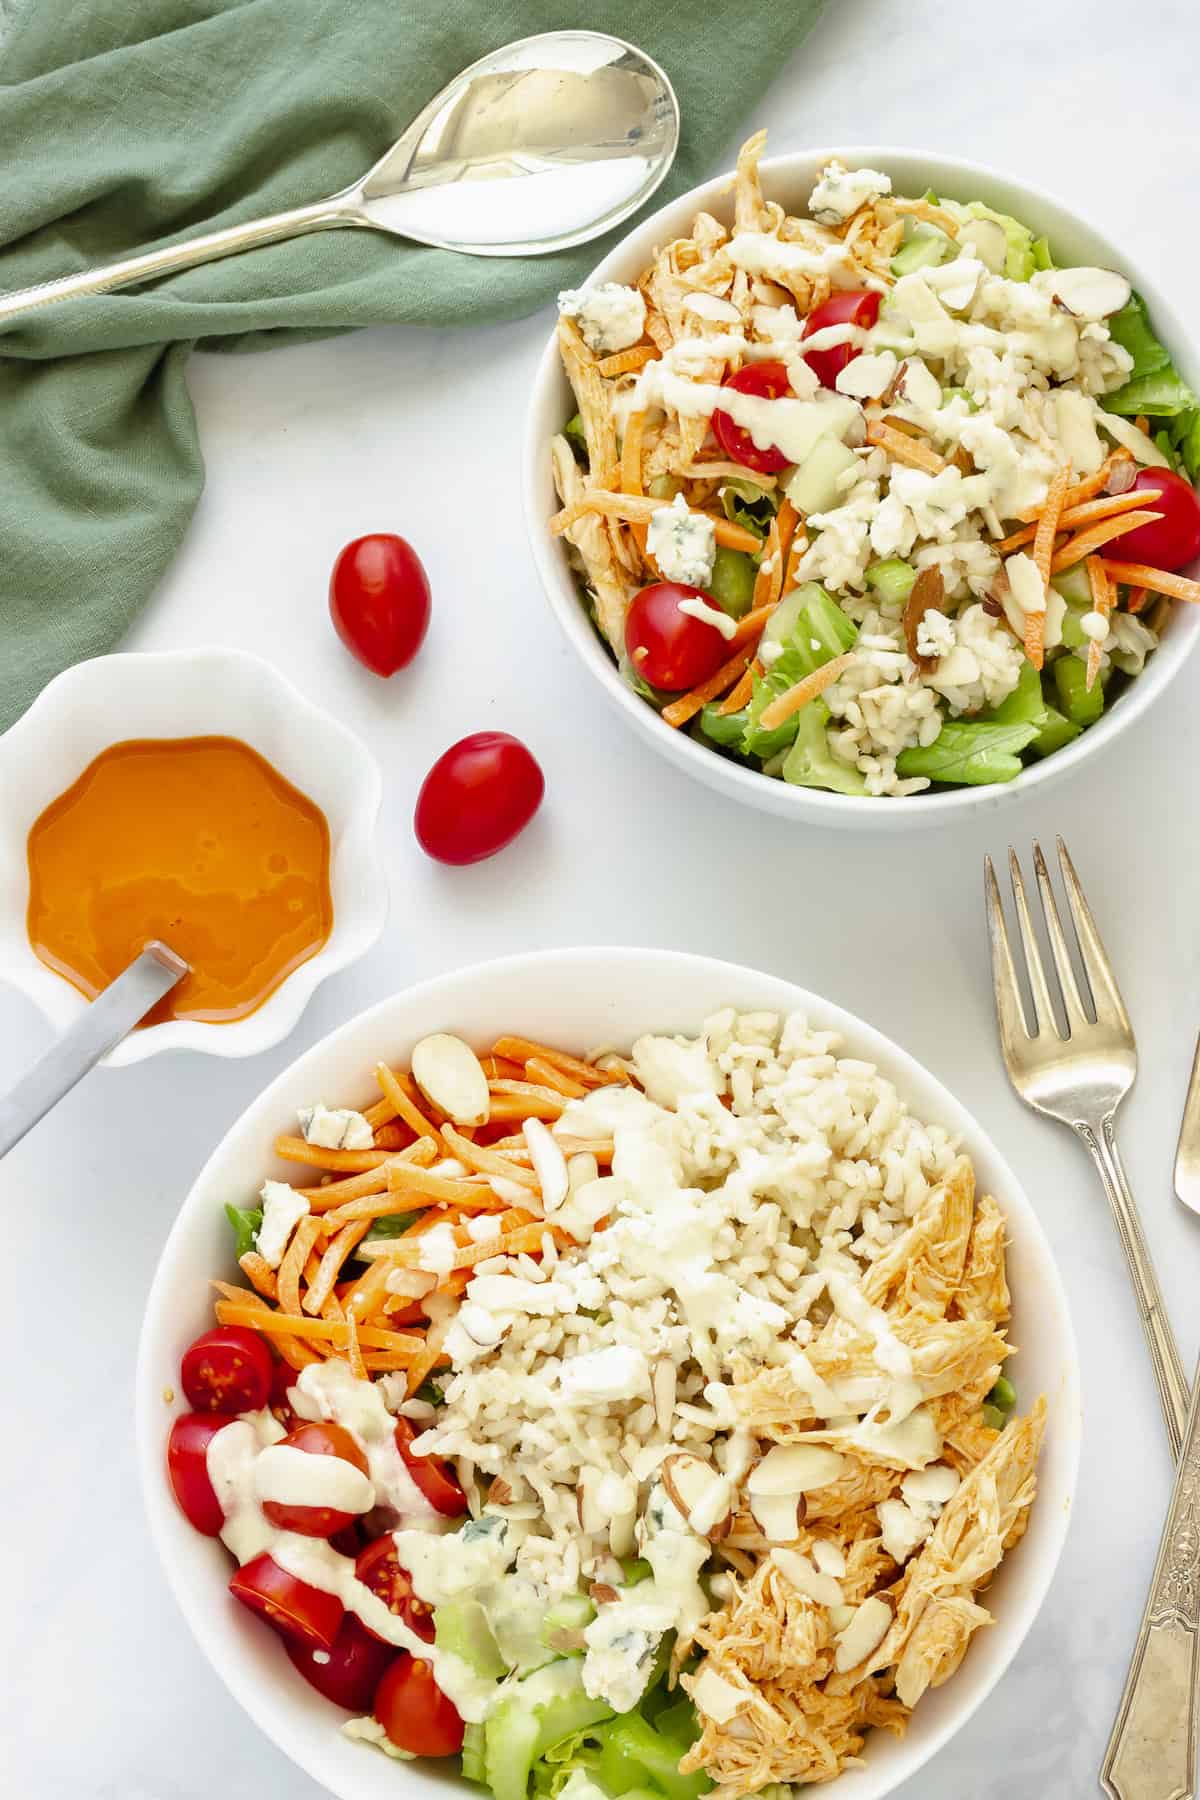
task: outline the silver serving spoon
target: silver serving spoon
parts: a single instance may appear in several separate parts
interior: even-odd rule
[[[656,190],[673,163],[679,136],[679,107],[664,70],[639,49],[605,33],[558,30],[519,40],[490,53],[462,72],[431,100],[393,146],[358,182],[329,198],[80,273],[0,295],[0,320],[67,298],[111,291],[312,231],[363,226],[430,245],[482,256],[540,255],[583,243],[622,222]]]
[[[13,1147],[33,1126],[189,972],[189,965],[166,945],[154,940],[95,1000],[8,1094],[0,1098],[0,1158]]]

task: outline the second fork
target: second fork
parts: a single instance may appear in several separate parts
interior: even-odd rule
[[[1109,1199],[1126,1256],[1152,1362],[1173,1458],[1179,1456],[1190,1393],[1115,1138],[1115,1112],[1134,1080],[1137,1068],[1135,1037],[1109,961],[1064,842],[1057,843],[1061,873],[1092,1004],[1090,1015],[1081,996],[1046,863],[1039,845],[1034,845],[1034,864],[1045,927],[1057,977],[1057,995],[1066,1029],[1061,1030],[1034,927],[1019,861],[1010,849],[1010,868],[1016,912],[1034,1011],[1032,1031],[1026,1020],[992,858],[985,858],[985,885],[997,1015],[1005,1065],[1016,1092],[1031,1108],[1071,1126],[1092,1156]]]

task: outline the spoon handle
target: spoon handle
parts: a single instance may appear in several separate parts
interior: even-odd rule
[[[163,943],[153,942],[99,995],[72,1027],[50,1049],[5,1097],[0,1098],[0,1158],[10,1149],[188,972],[188,965]]]
[[[367,223],[350,193],[204,234],[175,245],[118,260],[112,263],[0,295],[0,323],[19,314],[66,299],[113,291],[316,230]]]

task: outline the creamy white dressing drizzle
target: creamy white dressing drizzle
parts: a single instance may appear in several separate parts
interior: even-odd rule
[[[366,1475],[343,1457],[312,1454],[284,1442],[259,1449],[254,1465],[254,1491],[259,1502],[326,1508],[357,1514],[369,1511],[375,1505],[375,1489]]]
[[[634,392],[634,405],[639,410],[654,406],[688,417],[710,417],[715,410],[723,411],[740,427],[748,432],[759,449],[777,448],[790,462],[802,462],[820,437],[833,436],[843,440],[861,424],[862,412],[855,400],[823,389],[809,400],[786,396],[775,399],[741,392],[733,387],[690,379],[676,369],[666,357],[648,364],[639,377]]]

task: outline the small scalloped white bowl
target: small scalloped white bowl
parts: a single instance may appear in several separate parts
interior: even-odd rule
[[[249,1056],[275,1045],[294,1028],[313,992],[327,976],[356,960],[379,938],[386,920],[389,889],[373,838],[383,790],[377,762],[351,731],[309,701],[267,661],[241,650],[203,648],[189,651],[117,654],[84,661],[53,679],[19,720],[0,739],[0,978],[24,992],[60,1033],[80,1017],[89,1003],[72,985],[37,959],[27,936],[27,835],[37,816],[111,744],[129,739],[229,736],[247,743],[323,811],[330,829],[333,929],[323,948],[289,975],[258,1009],[244,1018],[221,1025],[177,1019],[132,1032],[103,1059],[106,1066],[128,1066],[164,1050],[189,1049],[230,1057]]]
[[[231,1248],[223,1204],[288,1168],[271,1157],[273,1139],[313,1097],[352,1100],[370,1085],[369,1072],[379,1059],[406,1060],[420,1036],[447,1029],[481,1047],[512,1030],[571,1048],[628,1044],[643,1031],[695,1031],[720,1006],[806,1012],[815,1026],[842,1033],[849,1053],[876,1062],[917,1116],[955,1133],[974,1162],[981,1189],[996,1196],[1007,1223],[1017,1379],[1024,1405],[1045,1393],[1050,1416],[1029,1529],[987,1590],[995,1624],[973,1640],[962,1666],[945,1686],[924,1696],[903,1741],[875,1732],[866,1746],[864,1767],[844,1774],[828,1791],[840,1800],[882,1800],[950,1739],[984,1701],[1020,1647],[1046,1595],[1065,1539],[1077,1478],[1081,1428],[1078,1354],[1061,1282],[1037,1214],[992,1140],[938,1080],[894,1043],[844,1010],[778,977],[708,958],[661,950],[605,947],[533,953],[470,967],[394,995],[353,1019],[301,1056],[256,1098],[215,1149],[182,1205],[153,1279],[141,1334],[135,1391],[139,1468],[152,1535],[173,1591],[198,1643],[237,1701],[282,1751],[341,1800],[446,1800],[453,1787],[436,1765],[394,1762],[340,1734],[342,1714],[312,1692],[266,1628],[228,1596],[229,1560],[219,1543],[193,1531],[168,1490],[165,1439],[182,1402],[165,1403],[164,1391],[176,1388],[181,1351],[211,1322],[209,1279],[231,1266]]]
[[[552,611],[576,653],[635,732],[674,764],[720,793],[776,815],[827,827],[878,830],[953,823],[968,814],[996,810],[1077,770],[1150,708],[1176,676],[1200,635],[1200,606],[1176,603],[1159,648],[1103,718],[1066,748],[1025,769],[1013,782],[898,798],[847,796],[795,787],[730,760],[664,723],[655,710],[626,685],[584,609],[562,540],[552,538],[546,524],[558,505],[550,470],[549,442],[575,408],[553,336],[534,374],[523,457],[524,506],[533,556]],[[763,161],[763,190],[793,211],[803,212],[820,167],[832,156],[890,173],[897,193],[921,193],[928,187],[962,201],[977,199],[1019,218],[1048,239],[1063,262],[1095,264],[1123,270],[1146,300],[1156,329],[1192,387],[1200,391],[1200,361],[1178,312],[1118,246],[1049,194],[966,160],[905,148],[856,146],[809,150]],[[657,248],[688,232],[694,214],[702,209],[727,222],[731,217],[730,175],[724,174],[671,202],[632,230],[596,267],[588,281],[633,281]]]

